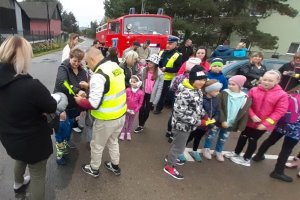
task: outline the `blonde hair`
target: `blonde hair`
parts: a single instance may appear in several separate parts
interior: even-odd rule
[[[133,65],[137,62],[138,56],[138,54],[134,51],[130,51],[126,54],[125,59],[125,61],[127,65],[128,66],[132,66],[130,67],[135,66]]]
[[[269,74],[276,75],[278,80],[281,80],[281,73],[277,70],[272,70],[274,69],[268,71],[264,74]]]
[[[79,35],[75,33],[71,33],[69,36],[68,44],[70,48],[71,49],[75,47],[76,45],[75,43],[74,45],[74,40],[77,38],[79,38]]]
[[[238,43],[238,45],[236,47],[236,49],[246,48],[246,43],[242,42]]]
[[[0,61],[4,63],[12,64],[16,73],[16,75],[21,74],[27,74],[28,72],[28,68],[32,58],[33,54],[31,45],[27,40],[22,37],[16,36],[10,36],[4,41],[0,47]]]
[[[82,60],[84,57],[85,53],[80,49],[76,48],[77,49],[73,49],[71,50],[69,55],[71,55],[68,57],[72,58],[75,57],[80,60]]]

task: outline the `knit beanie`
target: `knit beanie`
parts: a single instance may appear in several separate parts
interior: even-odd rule
[[[208,93],[213,91],[220,90],[223,86],[224,85],[217,80],[215,79],[211,79],[207,81],[205,85],[205,90],[204,88],[205,92],[207,92]]]
[[[245,76],[241,75],[234,75],[236,76],[232,76],[229,80],[229,81],[233,81],[234,82],[238,85],[239,85],[240,88],[242,88],[247,79]]]
[[[134,80],[136,81],[136,85],[134,85],[138,88],[140,88],[142,85],[142,81],[140,81],[140,78],[138,76],[134,75],[132,75],[129,81],[129,83],[131,83],[133,79]]]
[[[186,63],[186,71],[191,71],[191,70],[195,65],[199,65],[201,63],[201,59],[196,57],[191,57],[191,59],[190,57]]]
[[[221,58],[214,58],[211,62],[210,67],[216,67],[214,66],[223,67],[224,66],[223,61]]]
[[[203,67],[199,65],[195,65],[191,70],[189,74],[189,80],[192,81],[204,79],[207,79],[207,76],[205,72]]]

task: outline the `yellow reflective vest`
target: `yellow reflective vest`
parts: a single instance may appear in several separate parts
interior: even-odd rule
[[[127,107],[126,101],[125,78],[124,71],[115,63],[108,61],[98,66],[94,73],[96,73],[100,70],[109,77],[109,91],[103,96],[101,105],[100,106],[97,110],[93,110],[91,111],[91,115],[97,119],[102,120],[112,120],[117,119],[121,117],[126,113]]]
[[[168,68],[173,68],[173,66],[176,60],[180,55],[181,54],[177,52],[175,53],[174,53],[167,63],[165,67]],[[171,80],[175,77],[176,73],[174,73],[164,72],[164,80]],[[162,55],[164,51],[160,51],[159,55],[161,58],[161,54]]]

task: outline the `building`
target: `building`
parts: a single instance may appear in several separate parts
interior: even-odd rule
[[[33,33],[37,34],[48,33],[50,32],[52,36],[56,36],[61,34],[61,24],[62,20],[60,12],[61,10],[58,3],[52,2],[20,2],[19,4],[26,13],[28,16],[30,20],[30,31]]]

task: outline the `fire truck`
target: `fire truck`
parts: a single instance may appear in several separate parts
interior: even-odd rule
[[[172,34],[172,21],[171,17],[164,15],[163,12],[158,12],[158,14],[129,14],[110,21],[103,25],[98,27],[96,31],[96,39],[103,43],[105,47],[116,47],[119,53],[119,57],[123,57],[123,51],[132,45],[133,41],[137,41],[141,44],[143,44],[145,40],[150,40],[151,54],[155,53],[159,53],[159,51],[166,48],[167,40],[168,36]]]

